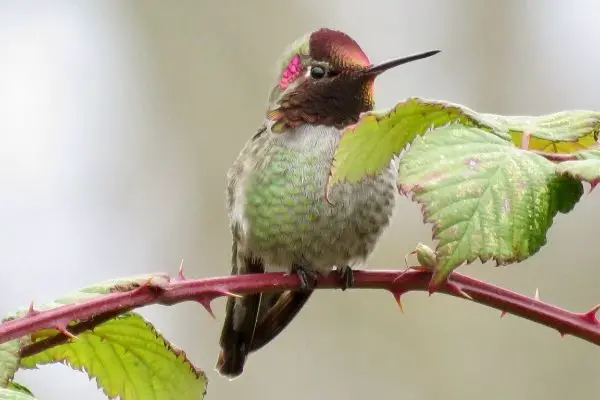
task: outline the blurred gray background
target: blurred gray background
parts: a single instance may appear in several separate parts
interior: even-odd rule
[[[410,95],[455,101],[480,111],[510,114],[540,114],[566,109],[600,109],[599,81],[600,55],[596,48],[600,32],[600,4],[593,1],[370,0],[296,1],[148,1],[108,1],[0,2],[0,312],[5,313],[32,300],[40,303],[82,286],[112,277],[159,271],[175,273],[182,257],[189,276],[205,277],[229,273],[230,243],[224,200],[225,172],[260,121],[275,72],[275,61],[287,44],[306,32],[324,26],[344,30],[354,37],[374,61],[438,48],[444,51],[434,58],[394,70],[376,81],[377,107],[388,107]],[[443,295],[407,294],[403,316],[388,293],[373,291],[319,291],[287,330],[277,340],[250,358],[244,375],[231,383],[213,373],[225,300],[215,302],[216,322],[196,304],[146,308],[141,312],[209,374],[208,399],[504,399],[594,399],[600,397],[600,349],[590,344],[510,315],[500,320],[498,311]],[[595,212],[600,193],[585,197],[572,214],[558,217],[549,235],[549,244],[534,258],[519,265],[502,268],[472,264],[461,271],[532,296],[538,287],[542,299],[573,310],[584,310],[600,301],[597,238],[600,233],[600,216]],[[403,257],[419,241],[430,243],[430,228],[422,225],[418,206],[401,197],[392,225],[369,260],[370,267],[403,268]],[[93,382],[63,366],[55,366],[18,373],[18,378],[44,400],[69,398],[104,399]]]

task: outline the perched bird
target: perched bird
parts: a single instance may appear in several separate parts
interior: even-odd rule
[[[219,373],[233,379],[242,373],[247,356],[273,339],[293,318],[310,297],[317,274],[325,274],[337,268],[348,287],[352,284],[352,267],[366,259],[390,219],[395,204],[397,171],[394,161],[378,175],[366,177],[356,183],[340,183],[332,186],[326,200],[326,188],[334,152],[344,128],[358,121],[360,114],[373,109],[374,80],[381,73],[395,66],[434,55],[438,51],[433,51],[374,65],[356,42],[343,32],[327,29],[319,29],[300,38],[283,54],[277,79],[269,97],[264,121],[242,150],[228,173],[227,204],[233,238],[231,275],[282,271],[299,275],[302,290],[230,297],[227,302],[225,319],[220,341],[221,348],[216,367]]]

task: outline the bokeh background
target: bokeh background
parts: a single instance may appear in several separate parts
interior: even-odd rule
[[[599,81],[600,53],[594,49],[600,34],[600,4],[590,1],[371,0],[291,1],[78,1],[28,2],[0,0],[0,311],[7,312],[32,300],[42,302],[90,283],[119,276],[160,271],[175,273],[183,257],[189,276],[205,277],[229,273],[230,241],[224,198],[226,170],[260,122],[267,95],[275,77],[275,61],[287,44],[309,30],[324,26],[348,31],[375,61],[437,48],[444,50],[436,57],[400,68],[381,77],[376,83],[377,107],[387,107],[410,95],[460,102],[480,111],[510,114],[541,114],[566,109],[600,109]],[[245,375],[231,383],[213,373],[224,306],[222,298],[215,304],[216,322],[196,304],[147,308],[142,311],[210,377],[208,399],[462,399],[594,399],[600,397],[600,350],[591,344],[511,316],[500,319],[497,311],[446,296],[414,293],[404,296],[405,315],[401,314],[389,294],[375,291],[319,291],[287,330],[277,340],[249,359]],[[600,221],[596,208],[600,193],[585,197],[572,214],[558,217],[549,234],[549,245],[531,260],[506,268],[473,265],[461,271],[532,296],[538,287],[542,299],[573,310],[583,310],[600,301],[598,270]],[[422,224],[418,206],[401,197],[393,222],[368,262],[375,268],[403,268],[403,257],[419,241],[430,243],[430,229]],[[103,399],[94,382],[62,365],[18,373],[18,378],[44,400],[70,398]]]

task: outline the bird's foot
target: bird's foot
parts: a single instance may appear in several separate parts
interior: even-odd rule
[[[300,281],[300,289],[305,292],[311,291],[315,287],[317,283],[319,278],[319,274],[313,270],[306,267],[295,263],[292,267],[292,273],[295,273],[299,277]]]
[[[349,288],[351,288],[354,284],[354,272],[350,266],[343,266],[337,270],[339,274],[342,281],[342,284],[341,289],[344,291]]]

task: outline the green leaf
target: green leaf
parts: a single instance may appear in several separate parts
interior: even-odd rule
[[[85,371],[91,377],[96,379],[106,395],[110,397],[120,396],[122,400],[163,400],[171,399],[183,400],[202,399],[206,391],[207,379],[202,371],[195,368],[187,358],[184,352],[171,346],[152,326],[139,315],[134,313],[127,313],[81,334],[73,341],[46,350],[38,354],[23,358],[21,363],[24,368],[32,368],[38,365],[59,362],[63,362],[75,369]],[[40,334],[34,340],[41,340],[48,336]]]
[[[340,181],[356,182],[366,175],[376,174],[386,167],[394,157],[400,154],[407,144],[411,143],[417,135],[421,135],[430,130],[451,123],[459,123],[478,126],[482,124],[479,118],[473,111],[463,106],[451,103],[414,98],[410,98],[388,110],[365,113],[361,117],[358,123],[345,129],[335,153],[329,183],[329,188]],[[501,126],[495,126],[495,121],[491,120],[486,123],[499,130]]]
[[[28,394],[18,390],[16,390],[5,388],[0,388],[0,400],[36,400],[34,397]]]
[[[595,111],[573,110],[533,117],[529,116],[502,116],[490,114],[479,114],[482,120],[492,121],[500,127],[503,132],[508,132],[516,146],[522,147],[525,135],[531,135],[525,148],[532,150],[555,153],[569,153],[588,148],[596,143],[600,129],[600,113]]]
[[[600,181],[600,159],[585,159],[581,160],[566,161],[557,165],[556,169],[559,174],[567,175],[579,180],[589,182],[594,188]]]
[[[16,339],[0,344],[0,387],[5,388],[12,379],[19,366],[20,358],[20,353],[21,343],[19,339]]]
[[[62,362],[76,369],[84,371],[91,377],[96,379],[106,394],[111,397],[119,396],[122,400],[143,399],[155,400],[170,399],[202,399],[206,388],[207,381],[203,372],[193,366],[182,351],[173,347],[156,331],[152,325],[137,314],[130,312],[105,322],[78,335],[75,339],[20,360],[20,367],[33,368],[37,365],[58,362]],[[111,280],[86,287],[66,296],[60,298],[51,303],[34,307],[39,311],[87,300],[102,294],[118,291],[131,291],[143,285],[160,288],[169,283],[169,277],[163,274],[154,274]],[[58,333],[56,329],[44,329],[23,338],[0,345],[0,375],[6,383],[11,379],[19,363],[18,355],[23,345],[34,343],[50,338]],[[6,319],[22,317],[28,312],[28,308],[24,308]]]
[[[484,113],[478,113],[462,105],[439,101],[414,98],[410,98],[387,110],[364,113],[356,124],[345,129],[341,137],[333,159],[327,191],[336,183],[344,181],[355,183],[365,176],[376,174],[389,165],[392,159],[400,154],[415,138],[429,131],[451,124],[457,124],[466,127],[478,127],[498,137],[512,142],[519,147],[523,146],[527,149],[558,153],[569,153],[588,148],[596,144],[600,129],[600,112],[579,110],[562,112],[534,117],[528,116],[506,116]]]
[[[169,283],[169,278],[167,274],[149,274],[113,279],[98,283],[85,287],[66,295],[59,297],[52,302],[39,305],[35,305],[35,310],[40,311],[52,309],[59,306],[84,301],[102,294],[106,294],[112,292],[121,292],[133,290],[143,285],[151,287],[162,288]],[[29,311],[29,307],[22,307],[15,312],[6,316],[3,321],[14,319],[24,315]]]
[[[433,283],[440,283],[454,269],[465,262],[469,263],[479,258],[483,261],[494,259],[499,265],[523,260],[538,251],[546,241],[546,234],[557,212],[569,212],[584,192],[581,183],[568,177],[556,175],[555,164],[532,152],[521,150],[500,137],[478,128],[455,125],[435,130],[422,137],[416,139],[410,151],[405,154],[400,163],[399,174],[400,189],[404,193],[413,192],[413,199],[422,204],[425,221],[433,224],[434,239],[439,241],[436,251],[438,263]]]
[[[596,145],[594,148],[592,148],[576,152],[575,155],[577,159],[586,160],[593,159],[600,160],[600,149],[598,149]]]
[[[583,137],[590,136],[597,136],[600,129],[600,112],[583,110],[571,110],[538,116],[504,116],[489,114],[481,114],[483,119],[493,119],[506,130],[514,132],[529,132],[538,138],[556,142],[559,141],[575,141]]]
[[[34,397],[34,395],[28,388],[23,385],[13,381],[11,381],[6,388],[22,392],[31,396]]]

